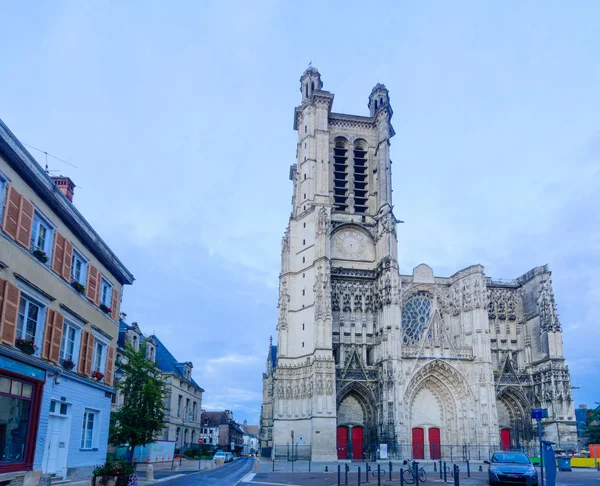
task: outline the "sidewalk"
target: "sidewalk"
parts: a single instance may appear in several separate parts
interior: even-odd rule
[[[191,473],[205,470],[216,469],[221,466],[215,466],[211,459],[191,460],[184,457],[181,462],[181,466],[179,466],[179,461],[175,461],[175,465],[170,462],[153,464],[154,480],[146,480],[147,464],[138,464],[136,468],[136,473],[138,477],[137,485],[144,485],[158,483],[177,477],[181,477]],[[90,486],[91,482],[91,478],[86,480],[66,483],[66,486]],[[173,466],[177,469],[172,469]]]

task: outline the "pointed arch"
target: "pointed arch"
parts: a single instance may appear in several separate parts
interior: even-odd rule
[[[474,401],[474,395],[465,377],[453,366],[442,360],[432,360],[417,371],[408,384],[405,394],[405,402],[408,412],[407,421],[408,429],[406,433],[413,428],[422,426],[429,427],[440,426],[442,442],[448,444],[461,442],[469,439],[472,432],[469,423],[469,417],[470,409]],[[419,394],[427,394],[434,397],[437,405],[436,410],[424,412],[419,399]]]

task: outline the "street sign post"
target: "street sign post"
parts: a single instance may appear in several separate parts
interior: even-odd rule
[[[538,424],[538,431],[540,452],[539,456],[540,466],[540,486],[544,486],[544,471],[542,463],[543,461],[543,446],[542,437],[543,433],[542,428],[542,418],[548,418],[548,409],[532,409],[531,414],[531,418],[537,420]]]

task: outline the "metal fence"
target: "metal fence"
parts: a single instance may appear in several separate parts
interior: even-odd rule
[[[392,443],[378,443],[364,444],[360,447],[353,446],[347,449],[346,456],[339,459],[361,462],[384,460],[404,461],[404,460],[461,462],[489,460],[494,452],[504,450],[501,444],[484,445],[464,444],[439,445],[407,444],[390,442]],[[312,452],[310,444],[276,444],[271,448],[263,448],[261,452],[262,456],[281,462],[310,461]],[[513,448],[509,450],[524,452],[533,458],[539,454],[539,445],[532,445],[523,447]],[[387,451],[383,451],[382,444],[387,445]]]
[[[276,461],[307,461],[311,459],[311,445],[297,444],[287,444],[283,445],[274,445],[272,449],[273,453],[272,458]]]

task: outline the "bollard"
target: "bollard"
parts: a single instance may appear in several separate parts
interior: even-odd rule
[[[419,467],[419,463],[415,461],[414,460],[413,464],[415,479],[415,484],[418,486],[419,482],[419,473],[418,475]]]
[[[361,468],[362,467],[358,466],[358,486],[361,486]]]
[[[309,469],[308,467],[309,471],[310,473],[311,471],[311,460],[310,458],[308,463]]]
[[[459,466],[455,464],[453,465],[454,477],[454,486],[458,486],[460,485],[459,474]]]
[[[433,466],[434,464],[434,472],[437,472],[437,462],[434,461]]]
[[[483,471],[482,466],[483,465],[479,465],[479,472],[482,472]]]
[[[272,463],[272,472],[273,472],[275,471],[274,460],[273,458]]]
[[[342,485],[341,484],[341,465],[338,464],[338,483],[337,481],[338,486]]]
[[[447,481],[447,469],[446,471],[447,465],[445,461],[443,463],[443,480],[445,484]]]
[[[404,469],[402,466],[400,469],[400,485],[403,486],[404,486]]]
[[[326,464],[325,468],[325,472],[328,472],[328,467]]]
[[[366,463],[365,474],[365,482],[368,483],[369,481],[369,474],[370,468],[368,462]]]
[[[440,478],[441,481],[443,478],[443,472],[442,461],[440,458],[439,462],[439,466]]]
[[[389,461],[389,480],[391,483],[392,479],[392,463],[393,462]]]
[[[348,474],[349,468],[348,464],[345,464],[345,485],[349,484],[348,483]]]
[[[381,477],[380,468],[380,464],[378,464],[377,467],[378,472],[377,476],[378,482],[378,486],[381,486]]]
[[[469,478],[471,477],[470,472],[470,464],[468,459],[466,462],[467,473],[467,477]]]
[[[148,464],[147,466],[146,473],[146,480],[149,481],[153,481],[154,479],[153,467],[152,464]]]

